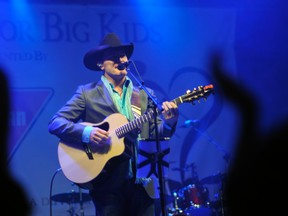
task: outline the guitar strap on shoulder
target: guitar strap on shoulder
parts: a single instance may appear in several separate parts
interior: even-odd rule
[[[131,101],[132,111],[134,115],[135,119],[136,118],[140,117],[142,113],[141,112],[140,91],[139,87],[135,87],[135,85],[133,88]]]
[[[132,109],[133,112],[135,117],[139,117],[144,114],[144,110],[145,111],[147,107],[144,106],[147,106],[147,100],[146,93],[138,87],[136,87],[134,86],[133,88],[131,101]]]

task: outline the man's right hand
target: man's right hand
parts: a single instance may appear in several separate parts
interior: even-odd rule
[[[104,145],[107,141],[109,138],[109,132],[102,129],[98,127],[93,127],[93,128],[90,134],[90,142],[91,144]]]

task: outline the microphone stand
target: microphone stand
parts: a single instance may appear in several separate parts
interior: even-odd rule
[[[137,82],[140,87],[140,88],[144,90],[148,96],[152,101],[154,105],[153,107],[154,111],[154,118],[155,130],[156,144],[156,148],[157,152],[156,157],[158,173],[158,177],[160,193],[160,199],[162,216],[166,216],[165,206],[166,206],[165,202],[164,191],[164,185],[162,168],[161,163],[162,158],[159,135],[158,131],[157,122],[157,114],[160,109],[161,111],[161,108],[156,100],[147,89],[144,85],[144,82],[141,83],[131,71],[130,69],[130,73]],[[135,69],[137,70],[135,66],[134,62],[132,62],[134,66]]]

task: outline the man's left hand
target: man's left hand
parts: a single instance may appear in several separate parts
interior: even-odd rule
[[[174,102],[170,102],[166,101],[162,103],[162,109],[163,109],[162,113],[164,117],[164,120],[166,124],[172,127],[173,126],[177,123],[179,115],[179,112],[178,107]]]

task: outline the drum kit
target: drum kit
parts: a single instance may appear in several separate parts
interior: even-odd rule
[[[56,202],[65,203],[69,204],[69,208],[67,211],[70,216],[84,216],[84,212],[83,205],[84,202],[88,202],[92,200],[91,196],[87,193],[83,193],[80,188],[79,192],[75,192],[73,189],[72,191],[68,193],[64,193],[58,194],[52,196],[51,199],[52,200]],[[80,205],[80,213],[76,212],[75,207],[74,209],[74,204],[78,204],[79,203]]]
[[[227,175],[220,173],[214,175],[208,176],[200,180],[200,181],[194,178],[193,182],[178,189],[173,192],[173,207],[168,209],[168,215],[171,216],[224,216],[223,205],[222,188],[224,179]],[[210,201],[209,189],[208,189],[207,185],[215,185],[215,184],[219,185],[219,193],[214,194],[215,200]]]

